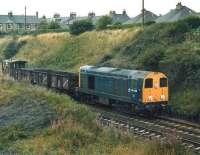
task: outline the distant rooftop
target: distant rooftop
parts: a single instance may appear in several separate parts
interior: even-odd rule
[[[130,20],[130,18],[127,14],[126,10],[124,10],[123,9],[122,14],[118,14],[114,11],[110,11],[110,14],[108,14],[112,17],[113,23],[123,23],[129,20]]]
[[[180,3],[179,2],[176,6],[176,8],[170,11],[170,12],[163,16],[159,17],[156,21],[157,22],[172,22],[180,20],[185,18],[189,16],[196,15],[197,15],[196,12],[189,8],[185,6],[184,6]]]
[[[150,11],[146,10],[145,11],[144,17],[145,23],[152,21],[155,21],[158,17],[158,16]],[[143,17],[142,13],[137,16],[127,21],[125,24],[129,24],[142,23],[142,15]]]
[[[25,15],[15,15],[11,12],[9,12],[8,15],[0,15],[0,22],[1,24],[8,23],[16,23],[20,24],[21,23],[25,23]],[[33,23],[37,23],[39,22],[38,17],[37,15],[33,16],[27,15],[26,18],[26,23],[29,24]]]

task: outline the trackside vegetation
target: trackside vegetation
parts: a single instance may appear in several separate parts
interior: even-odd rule
[[[118,67],[132,69],[139,69],[165,72],[169,76],[170,92],[170,102],[175,113],[186,115],[195,119],[199,117],[200,111],[199,97],[200,87],[200,47],[199,42],[190,40],[186,37],[188,33],[192,32],[198,29],[200,25],[200,19],[197,17],[190,17],[180,21],[172,23],[151,24],[145,26],[145,29],[135,26],[131,28],[127,28],[111,30],[96,31],[86,32],[77,36],[72,36],[68,33],[51,33],[33,36],[28,36],[1,38],[0,41],[0,55],[2,59],[13,53],[17,53],[15,57],[28,60],[31,67],[42,68],[48,68],[60,70],[64,70],[78,72],[80,66],[88,64],[90,65],[107,66]],[[16,47],[14,51],[12,47]]]
[[[101,127],[96,121],[97,114],[91,111],[88,107],[77,103],[72,99],[65,95],[60,95],[40,87],[32,86],[25,82],[17,83],[1,77],[0,82],[0,89],[1,93],[0,98],[0,110],[1,114],[0,121],[0,153],[7,153],[30,154],[34,155],[41,154],[55,154],[59,155],[68,154],[92,154],[96,155],[101,154],[110,154],[115,155],[119,154],[136,155],[153,155],[157,154],[170,155],[191,155],[193,154],[186,151],[175,141],[171,140],[165,144],[161,144],[155,141],[145,141],[142,139],[134,138],[131,135]]]
[[[78,35],[87,31],[90,31],[94,29],[94,26],[91,20],[89,19],[85,20],[75,21],[71,26],[70,24],[70,28],[69,30],[70,34],[74,35]]]
[[[110,26],[112,23],[112,18],[109,16],[103,16],[97,21],[96,28],[98,30],[103,30],[107,28],[109,24]]]

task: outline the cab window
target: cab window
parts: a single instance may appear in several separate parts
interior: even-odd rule
[[[92,90],[96,89],[95,88],[95,77],[93,76],[88,76],[88,88]]]
[[[151,78],[145,80],[145,88],[153,88],[153,79],[149,79]]]
[[[167,78],[161,78],[160,81],[160,87],[167,87]]]

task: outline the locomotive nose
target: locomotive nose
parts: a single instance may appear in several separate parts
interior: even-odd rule
[[[159,104],[163,102],[167,102],[168,100],[168,84],[166,76],[164,74],[155,72],[151,72],[144,80],[143,93],[143,102],[145,105],[150,104]]]

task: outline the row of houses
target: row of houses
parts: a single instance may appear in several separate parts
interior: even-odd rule
[[[30,16],[18,15],[14,15],[12,14],[14,13],[10,12],[6,15],[0,15],[0,31],[4,31],[4,32],[8,31],[17,30],[24,30],[24,29],[32,31],[37,29],[37,24],[38,26],[39,22],[38,12],[35,13],[37,14]]]
[[[145,9],[144,12],[144,19],[145,23],[150,22],[155,22],[159,23],[164,22],[174,22],[185,18],[189,16],[199,16],[200,18],[200,13],[198,13],[191,9],[186,6],[185,6],[180,3],[178,3],[175,8],[175,9],[170,10],[167,14],[163,15],[157,15],[150,11]],[[69,17],[64,17],[56,16],[53,18],[49,19],[49,21],[53,21],[51,20],[58,21],[62,26],[63,27],[67,27],[73,23],[75,21],[86,19],[90,18],[93,22],[95,24],[101,16],[96,16],[94,12],[92,12],[87,15],[89,16],[81,17],[77,16],[76,13],[71,13]],[[130,18],[125,10],[123,10],[121,14],[118,14],[114,11],[110,11],[109,15],[110,15],[113,21],[113,24],[117,23],[126,24],[135,24],[142,23],[143,14],[141,13],[135,17],[134,18]]]
[[[0,15],[0,31],[22,30],[24,30],[33,31],[37,29],[38,25],[42,19],[43,18],[39,18],[38,13],[37,11],[35,15],[30,16],[29,14],[28,16],[22,15],[15,15],[11,12],[10,12],[6,15]],[[199,16],[200,18],[200,13],[197,13],[191,9],[185,6],[184,6],[180,3],[178,3],[175,9],[170,10],[166,15],[157,15],[152,12],[145,9],[144,12],[144,18],[145,22],[152,22],[152,21],[160,23],[161,22],[172,22],[185,18],[189,16]],[[87,19],[91,19],[93,23],[94,24],[98,23],[96,22],[103,16],[96,16],[94,12],[90,12],[87,16],[77,16],[76,12],[71,12],[69,16],[70,17],[62,17],[58,14],[56,14],[52,17],[54,18],[50,18],[44,19],[48,22],[56,21],[60,24],[62,28],[67,28],[76,21]],[[137,16],[133,18],[130,18],[127,14],[126,10],[124,10],[119,14],[114,11],[110,11],[109,15],[112,19],[113,20],[113,24],[117,23],[126,24],[132,24],[141,23],[142,21],[142,17],[143,17],[142,13]]]
[[[48,22],[55,21],[60,23],[60,24],[63,28],[67,28],[76,21],[85,20],[85,19],[89,19],[93,22],[94,26],[97,22],[102,16],[96,16],[94,12],[89,12],[87,16],[76,16],[78,15],[74,12],[71,12],[69,17],[60,17],[60,15],[59,14],[55,14],[53,18],[47,18]],[[130,20],[130,18],[127,14],[126,10],[123,10],[121,14],[119,14],[114,11],[110,11],[110,13],[108,15],[112,18],[113,24],[118,23],[124,23],[129,20]]]
[[[159,16],[150,11],[146,10],[144,12],[144,18],[145,22],[151,22],[153,21],[157,23],[170,22],[174,22],[185,18],[189,16],[199,16],[200,18],[200,13],[198,13],[191,9],[186,6],[182,5],[182,3],[178,3],[175,8],[175,9],[170,10],[167,14],[163,15],[159,15]],[[142,21],[142,13],[137,16],[131,19],[124,23],[125,24],[130,24],[141,23]]]

